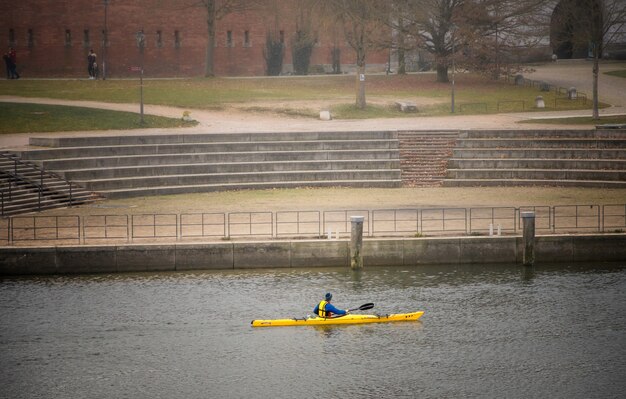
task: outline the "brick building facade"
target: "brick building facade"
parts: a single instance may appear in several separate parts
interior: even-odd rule
[[[143,65],[147,77],[191,77],[204,75],[207,39],[206,10],[197,6],[198,0],[22,0],[18,2],[0,2],[0,42],[16,49],[18,69],[24,77],[87,77],[87,54],[91,48],[96,52],[100,71],[105,60],[107,77],[122,77],[131,75],[129,67]],[[259,10],[233,13],[217,21],[214,69],[216,76],[257,76],[266,74],[264,51],[268,32],[272,32],[284,42],[283,72],[290,72],[292,68],[291,40],[296,30],[297,10],[295,0],[278,1],[279,9],[271,12]],[[313,49],[311,64],[315,70],[329,72],[332,68],[332,52],[335,47],[340,49],[342,70],[349,72],[354,68],[355,53],[345,42],[341,28],[316,24],[318,41]],[[390,52],[385,50],[370,54],[367,61],[370,69],[385,70]],[[143,53],[138,44],[137,35],[141,30],[145,37]],[[107,34],[106,47],[104,47],[105,25]]]

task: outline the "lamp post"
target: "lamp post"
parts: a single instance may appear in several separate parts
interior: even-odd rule
[[[455,36],[456,26],[453,25],[451,28],[452,54],[452,72],[451,93],[451,113],[455,113]]]
[[[103,48],[102,55],[103,53],[102,64],[102,76],[103,80],[106,80],[106,55],[108,36],[107,18],[108,6],[109,0],[103,0],[104,2],[104,20],[103,43]]]
[[[140,123],[144,125],[144,114],[143,91],[143,84],[144,62],[145,33],[144,35],[143,29],[142,29],[136,33],[136,38],[137,42],[140,52],[140,118],[141,116]]]

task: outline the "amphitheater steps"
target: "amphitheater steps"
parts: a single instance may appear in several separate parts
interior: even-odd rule
[[[0,156],[0,213],[2,217],[13,216],[38,211],[81,204],[96,201],[98,197],[76,185],[69,182],[57,175],[46,170],[43,170],[34,164],[20,160],[16,155],[8,151],[1,151]]]
[[[401,185],[401,176],[397,132],[305,132],[301,133],[205,134],[139,136],[101,137],[32,138],[30,144],[37,147],[21,153],[22,158],[32,160],[89,189],[109,198],[238,189],[316,186],[380,187],[397,187]]]
[[[400,156],[400,160],[402,171],[402,182],[404,187],[432,187],[441,186],[442,182],[446,175],[447,162],[451,155],[458,136],[458,132],[410,132],[406,131],[398,133]]]
[[[447,177],[443,186],[458,187],[481,186],[526,186],[530,185],[551,186],[570,186],[608,188],[626,188],[626,130],[592,130],[510,131],[472,131],[462,132],[448,164]]]

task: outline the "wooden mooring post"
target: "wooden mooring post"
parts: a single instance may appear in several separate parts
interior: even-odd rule
[[[363,267],[363,259],[361,251],[362,250],[363,232],[363,228],[364,216],[351,216],[351,234],[350,249],[351,269],[359,269]]]
[[[523,256],[523,266],[533,266],[535,261],[535,212],[522,212],[521,216],[523,224],[523,241],[524,245]]]

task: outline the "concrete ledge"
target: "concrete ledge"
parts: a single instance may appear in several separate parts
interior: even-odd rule
[[[289,240],[281,241],[175,244],[79,246],[71,247],[0,247],[0,275],[36,275],[188,270],[276,268],[349,267],[349,240]],[[523,242],[520,236],[499,237],[411,238],[367,239],[363,242],[363,257],[365,266],[408,266],[450,264],[520,264]],[[606,234],[602,235],[581,235],[537,236],[535,244],[537,264],[547,263],[602,262],[622,261],[626,260],[626,234]]]
[[[211,244],[177,244],[175,248],[176,254],[176,264],[175,269],[179,271],[183,270],[204,269],[234,269],[234,256],[232,243],[213,243]]]
[[[291,243],[282,241],[273,241],[269,242],[255,242],[233,243],[234,269],[260,268],[287,268],[291,266]]]
[[[25,275],[54,274],[58,273],[56,262],[56,247],[50,247],[24,248],[8,247],[0,248],[0,275]]]
[[[165,271],[175,269],[176,251],[175,245],[163,245],[153,244],[151,245],[128,245],[116,247],[116,252],[117,272],[148,271]]]
[[[85,246],[67,247],[63,247],[56,247],[54,263],[56,264],[56,273],[62,274],[85,273],[113,273],[117,272],[117,246]]]
[[[349,267],[350,263],[349,258],[349,246],[347,241],[331,240],[305,240],[301,241],[291,241],[291,267],[303,268],[310,267]]]

